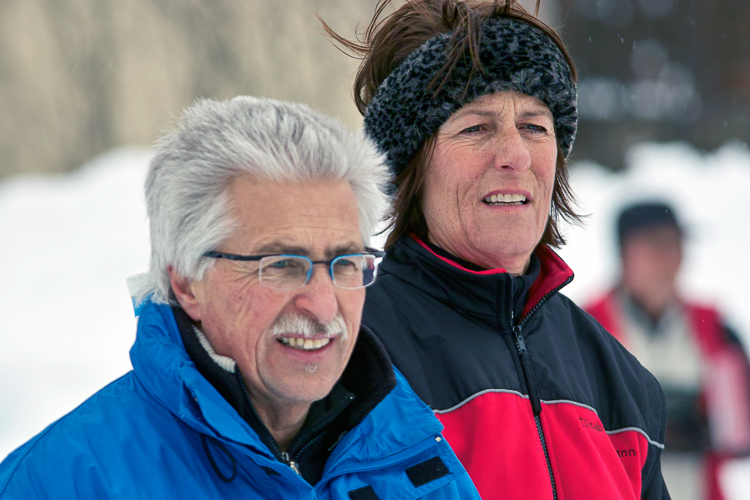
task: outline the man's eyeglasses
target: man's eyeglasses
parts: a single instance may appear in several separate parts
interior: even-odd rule
[[[276,254],[262,255],[242,255],[213,251],[206,252],[202,255],[211,258],[219,258],[237,261],[259,261],[259,279],[261,284],[270,288],[281,289],[292,289],[300,287],[308,283],[312,276],[314,264],[324,264],[328,266],[331,279],[335,286],[346,289],[354,289],[366,287],[375,282],[377,270],[377,263],[376,259],[383,256],[384,252],[367,249],[366,253],[340,255],[328,260],[322,260],[314,261],[305,256],[299,255]]]

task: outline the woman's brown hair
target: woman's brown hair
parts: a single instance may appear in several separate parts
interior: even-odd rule
[[[389,15],[382,17],[384,10],[393,0],[379,0],[374,15],[360,39],[350,41],[336,33],[321,19],[324,30],[347,54],[363,59],[353,85],[355,105],[363,116],[370,101],[383,81],[408,55],[432,38],[443,33],[452,32],[451,49],[445,65],[430,84],[438,94],[444,83],[450,80],[452,70],[458,61],[467,57],[471,59],[474,72],[482,70],[479,52],[482,24],[490,18],[512,18],[539,28],[558,46],[570,69],[571,79],[574,83],[577,75],[574,63],[562,40],[553,29],[528,12],[514,0],[409,0]],[[413,158],[395,180],[397,188],[391,211],[388,217],[390,233],[385,244],[388,249],[403,235],[412,233],[423,239],[427,238],[428,230],[421,207],[422,188],[435,143],[434,135],[424,142]],[[558,225],[561,218],[570,222],[580,222],[581,216],[573,210],[575,199],[569,183],[567,162],[558,143],[555,179],[549,218],[540,243],[556,247],[562,246],[565,242]],[[536,1],[538,11],[540,0]]]

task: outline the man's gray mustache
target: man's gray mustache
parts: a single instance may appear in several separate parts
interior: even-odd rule
[[[271,329],[273,337],[283,337],[292,334],[302,335],[306,338],[311,338],[317,335],[324,335],[329,338],[340,336],[342,340],[346,340],[348,334],[348,330],[343,316],[339,313],[328,323],[321,323],[308,316],[293,313],[283,315],[276,320]]]

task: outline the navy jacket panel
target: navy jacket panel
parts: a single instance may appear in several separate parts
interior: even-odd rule
[[[659,462],[665,428],[663,395],[657,381],[614,339],[594,319],[558,291],[572,279],[572,273],[550,249],[540,248],[537,252],[543,270],[529,292],[521,319],[513,316],[511,277],[504,270],[470,271],[438,255],[414,237],[405,237],[389,250],[380,267],[378,281],[368,291],[363,322],[382,339],[394,363],[407,378],[417,394],[436,412],[446,428],[444,432],[485,498],[588,498],[669,498],[662,484]]]

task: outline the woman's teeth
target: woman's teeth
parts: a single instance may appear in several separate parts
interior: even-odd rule
[[[526,203],[526,198],[524,195],[516,194],[494,194],[485,198],[483,201],[488,204],[515,204],[517,205]]]
[[[303,350],[314,350],[322,348],[330,342],[331,338],[316,339],[289,337],[279,337],[278,340],[282,343],[290,347]]]

